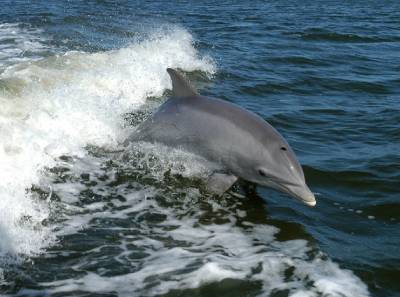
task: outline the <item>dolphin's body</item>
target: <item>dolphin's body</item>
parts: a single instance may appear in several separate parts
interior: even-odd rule
[[[173,96],[163,104],[155,114],[140,125],[132,139],[153,142],[159,142],[169,146],[182,148],[200,155],[211,161],[219,164],[224,169],[220,172],[215,172],[208,181],[208,188],[213,192],[220,194],[229,189],[238,178],[285,192],[310,206],[314,206],[316,202],[314,195],[306,185],[303,171],[294,153],[288,144],[278,132],[269,124],[257,115],[229,102],[210,98],[199,95],[177,71],[172,69],[167,69],[172,80],[173,90]]]

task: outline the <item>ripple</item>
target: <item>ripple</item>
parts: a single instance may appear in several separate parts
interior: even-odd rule
[[[392,42],[396,42],[400,41],[400,38],[397,36],[389,36],[385,37],[379,36],[370,36],[348,33],[341,33],[329,31],[324,29],[316,28],[306,30],[305,32],[300,32],[294,33],[301,37],[303,40],[310,41],[329,41],[334,42],[357,43],[373,43]]]
[[[318,59],[310,58],[302,56],[283,56],[281,57],[272,58],[268,59],[273,63],[289,64],[298,65],[302,65],[321,66],[326,66],[330,64],[325,61],[319,60]]]

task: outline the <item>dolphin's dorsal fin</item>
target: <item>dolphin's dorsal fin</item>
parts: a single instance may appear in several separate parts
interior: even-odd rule
[[[170,68],[167,68],[167,71],[171,78],[172,82],[172,88],[173,96],[176,97],[187,97],[199,95],[196,91],[184,77],[174,69]]]

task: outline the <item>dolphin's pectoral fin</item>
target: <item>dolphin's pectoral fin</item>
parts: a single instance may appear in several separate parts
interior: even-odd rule
[[[237,177],[233,175],[221,173],[213,173],[209,178],[207,181],[207,189],[208,191],[220,196],[230,188],[231,188],[233,184],[237,181]]]

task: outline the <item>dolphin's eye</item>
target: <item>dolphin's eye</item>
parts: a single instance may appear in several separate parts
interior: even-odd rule
[[[288,150],[285,148],[287,147],[281,147],[280,149],[284,151]]]
[[[265,172],[262,170],[258,170],[258,172],[261,176],[266,177],[267,176]]]

